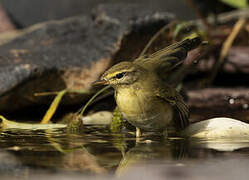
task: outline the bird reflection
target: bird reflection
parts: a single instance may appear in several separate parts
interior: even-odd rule
[[[165,160],[165,161],[169,160],[178,160],[183,159],[188,156],[188,141],[183,139],[172,140],[167,140],[163,139],[159,141],[154,141],[153,139],[151,140],[144,140],[140,142],[134,143],[136,141],[133,141],[127,142],[126,147],[128,147],[125,152],[122,159],[119,164],[119,165],[116,170],[116,174],[119,176],[123,174],[129,169],[138,165],[143,164],[143,165],[150,164],[154,162]],[[133,143],[133,147],[131,147],[132,145]]]

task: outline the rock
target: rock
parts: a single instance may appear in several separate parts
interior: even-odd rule
[[[5,11],[1,4],[0,5],[0,33],[6,32],[9,31],[15,30],[15,27],[12,23]]]
[[[26,27],[39,22],[51,20],[56,19],[60,19],[81,14],[87,14],[91,13],[91,9],[102,3],[109,4],[126,4],[131,3],[135,4],[140,4],[144,9],[148,9],[154,11],[164,11],[171,12],[177,15],[181,19],[191,19],[195,18],[193,10],[183,1],[176,1],[172,0],[168,1],[162,0],[157,0],[156,3],[151,2],[151,0],[131,0],[133,1],[121,0],[116,1],[114,0],[72,0],[74,1],[68,0],[41,0],[43,1],[37,0],[22,0],[16,1],[2,0],[1,3],[9,14],[11,14],[12,19],[21,27]]]
[[[246,110],[248,109],[248,105],[247,104],[249,101],[249,89],[247,88],[203,88],[205,89],[189,90],[187,94],[189,98],[188,103],[190,107],[195,108],[209,108],[219,110],[223,109],[226,105],[226,107],[230,107],[232,109]]]
[[[224,66],[224,68],[227,72],[234,73],[238,72],[243,73],[249,73],[249,64],[248,60],[249,54],[249,47],[245,46],[234,46],[236,47],[232,47],[229,51],[227,59],[229,59],[227,63]]]
[[[248,105],[249,99],[249,89],[245,87],[244,88],[240,87],[242,88],[206,88],[202,89],[190,90],[187,92],[188,100],[188,104],[191,110],[191,114],[200,114],[202,115],[201,119],[205,118],[210,118],[219,116],[223,116],[230,117],[238,119],[238,118],[243,121],[249,122],[249,103]],[[199,119],[201,118],[193,118],[195,119]]]
[[[0,37],[4,42],[0,43],[0,112],[8,112],[35,105],[49,104],[53,97],[35,97],[33,93],[43,92],[58,91],[66,88],[82,90],[88,92],[91,88],[91,83],[99,78],[99,77],[110,65],[118,60],[122,60],[132,58],[137,56],[151,36],[163,26],[173,19],[173,16],[167,13],[157,13],[145,10],[136,5],[125,4],[127,6],[119,5],[101,6],[95,10],[91,16],[78,16],[56,21],[50,21],[32,26],[5,39]],[[62,99],[64,104],[75,104],[80,103],[89,96],[89,93],[81,95],[71,94]]]
[[[248,74],[249,72],[249,63],[248,59],[249,53],[249,47],[245,46],[234,46],[229,49],[229,50],[226,61],[225,61],[224,65],[221,69],[223,72],[228,73],[244,73]],[[199,64],[198,63],[197,69],[201,72],[208,72],[213,70],[213,66],[215,62],[215,60],[214,58],[210,58],[202,62],[201,60]]]
[[[5,175],[9,175],[11,174],[12,176],[19,175],[19,177],[24,174],[23,171],[25,171],[25,167],[16,156],[11,153],[10,153],[6,151],[1,150],[0,153],[0,168],[1,178],[5,176]]]
[[[229,118],[223,117],[219,117],[221,118],[215,118],[207,120],[204,120],[200,122],[194,123],[188,126],[181,134],[186,137],[195,138],[200,138],[206,140],[215,140],[213,141],[224,140],[231,141],[236,140],[241,142],[242,141],[249,141],[249,124],[245,123],[241,121]]]
[[[111,112],[105,111],[101,111],[90,115],[84,117],[84,115],[82,118],[83,124],[90,125],[90,124],[93,125],[109,125],[111,123],[112,119],[113,116]]]

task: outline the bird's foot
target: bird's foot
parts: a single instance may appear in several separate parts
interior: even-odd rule
[[[136,127],[136,142],[139,142],[140,140],[140,138],[142,134],[141,129]]]
[[[137,127],[136,128],[136,138],[140,138],[142,134],[141,131],[141,129]]]

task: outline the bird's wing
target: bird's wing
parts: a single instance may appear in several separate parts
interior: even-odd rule
[[[177,129],[181,130],[185,128],[189,125],[189,109],[185,102],[184,102],[183,98],[174,88],[168,87],[166,88],[158,88],[158,90],[156,92],[156,96],[161,99],[162,99],[172,105],[175,109],[179,118],[175,118],[175,124]]]
[[[171,70],[183,63],[183,62],[187,56],[188,52],[193,49],[197,47],[201,42],[200,38],[197,37],[192,39],[187,39],[180,42],[178,42],[167,47],[151,55],[151,58],[156,60],[158,65],[156,68],[158,68],[158,66],[161,70],[163,69],[167,71]]]
[[[186,39],[180,42],[175,43],[148,56],[144,56],[137,58],[134,62],[134,63],[146,68],[146,67],[159,73],[159,75],[162,75],[168,72],[182,64],[187,55],[187,53],[191,50],[195,48],[201,43],[201,39],[198,37],[190,39]]]
[[[194,37],[196,38],[189,39],[189,38],[179,42],[177,42],[171,45],[167,46],[167,47],[152,54],[151,57],[154,57],[169,56],[177,57],[181,59],[181,58],[185,58],[187,54],[187,52],[192,50],[199,46],[201,44],[201,40],[200,37]],[[181,52],[184,50],[186,52]]]

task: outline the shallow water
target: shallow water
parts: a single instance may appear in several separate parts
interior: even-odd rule
[[[153,179],[182,179],[198,179],[201,177],[203,179],[211,178],[216,179],[234,179],[235,177],[243,179],[249,174],[248,170],[249,160],[249,141],[211,141],[183,139],[171,137],[167,139],[157,136],[148,134],[139,141],[136,140],[132,134],[110,134],[105,126],[86,126],[83,132],[77,133],[69,133],[63,130],[53,131],[20,131],[16,130],[6,131],[2,131],[0,135],[0,169],[1,179],[64,179],[85,179],[110,179],[119,176],[123,179],[132,178]]]

